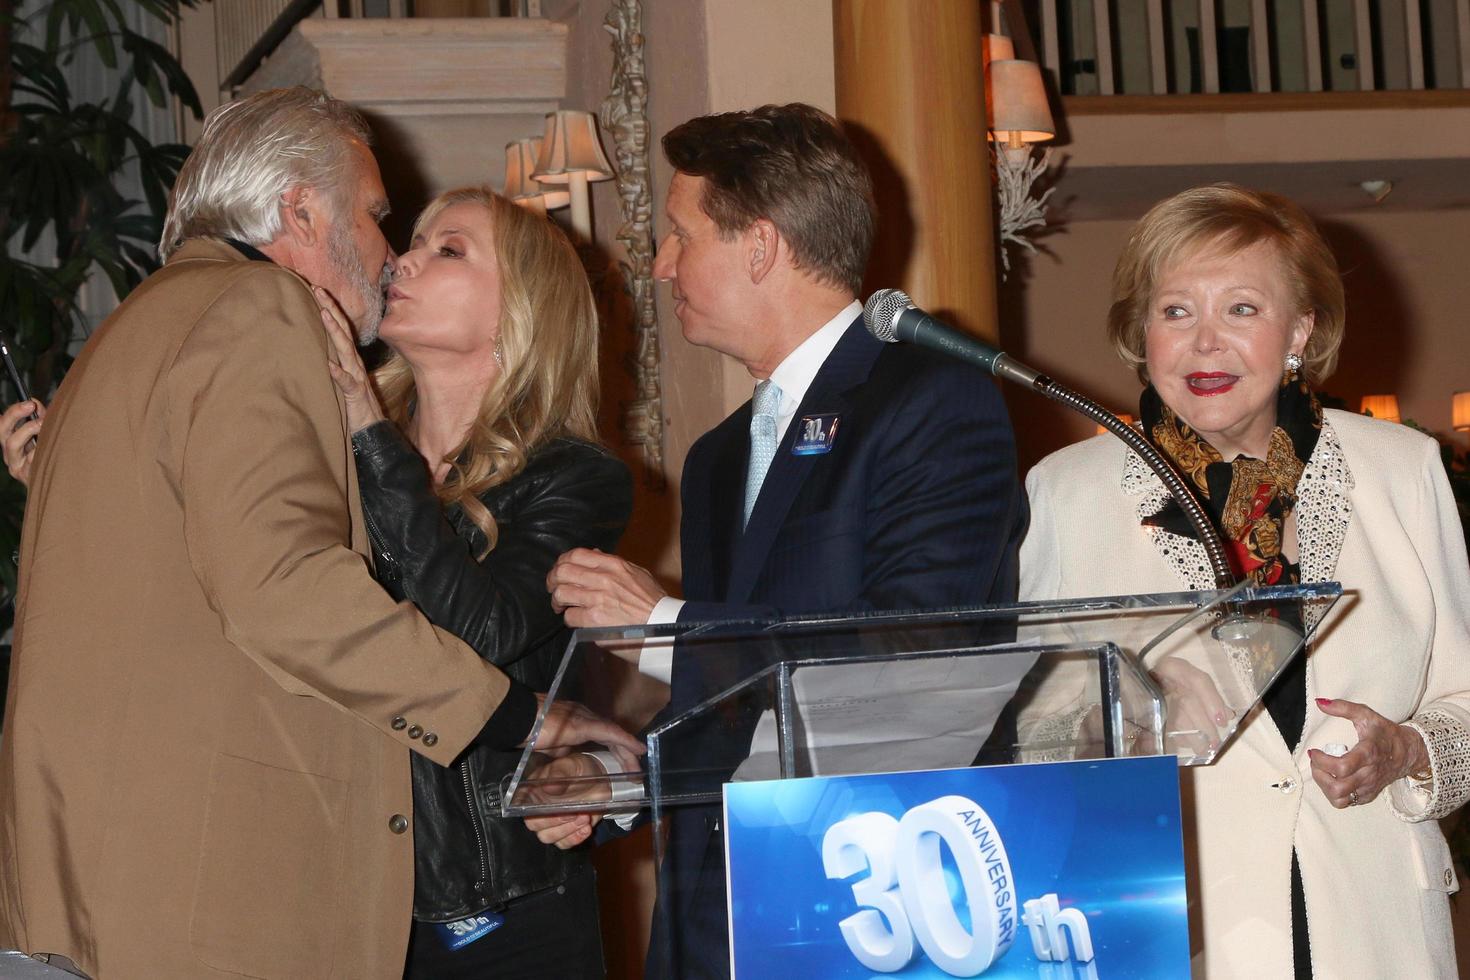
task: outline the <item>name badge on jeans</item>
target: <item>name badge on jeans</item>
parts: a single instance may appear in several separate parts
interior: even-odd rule
[[[809,455],[824,454],[831,451],[840,420],[840,414],[802,416],[797,422],[798,427],[791,451],[793,455]]]
[[[446,923],[436,923],[434,929],[447,948],[452,951],[460,949],[481,938],[503,925],[505,921],[505,915],[493,912],[486,912],[478,915]]]

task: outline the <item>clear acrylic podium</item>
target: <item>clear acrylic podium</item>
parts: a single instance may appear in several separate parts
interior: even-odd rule
[[[589,811],[619,818],[647,809],[656,825],[654,841],[661,864],[670,845],[663,827],[682,808],[703,805],[716,816],[726,782],[1157,755],[1175,755],[1180,765],[1208,765],[1225,750],[1241,723],[1342,593],[1338,583],[1086,599],[935,611],[577,631],[546,700],[575,699],[643,734],[648,750],[640,765],[605,774],[583,756],[548,757],[537,751],[538,721],[523,757],[502,791],[507,816]],[[661,874],[660,907],[667,917],[690,905]],[[664,944],[681,932],[681,924],[668,918],[654,931]],[[646,675],[659,660],[672,667],[667,682]],[[656,943],[649,956],[669,954]]]

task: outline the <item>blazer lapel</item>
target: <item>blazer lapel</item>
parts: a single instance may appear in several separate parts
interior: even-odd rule
[[[1155,526],[1141,526],[1161,558],[1172,567],[1184,589],[1194,591],[1214,589],[1215,585],[1207,553],[1203,545],[1195,539],[1180,537]],[[1137,513],[1140,522],[1158,512],[1170,498],[1169,491],[1142,459],[1130,450],[1125,450],[1125,461],[1121,487],[1124,493],[1138,498]]]
[[[1325,420],[1317,444],[1297,484],[1298,501],[1295,508],[1302,583],[1331,581],[1352,514],[1351,491],[1355,484],[1331,422]],[[1215,588],[1204,546],[1192,538],[1182,538],[1150,526],[1146,529],[1161,557],[1174,567],[1186,589],[1205,590]],[[1127,494],[1138,497],[1137,512],[1140,520],[1157,512],[1168,498],[1167,490],[1136,454],[1127,451],[1121,488]]]
[[[750,405],[747,401],[730,419],[722,436],[722,442],[714,453],[710,469],[709,529],[710,533],[710,598],[728,597],[729,577],[741,534],[741,512],[745,504],[745,469],[750,459]]]
[[[851,323],[818,372],[791,420],[768,470],[744,534],[737,538],[726,601],[748,602],[793,503],[809,474],[827,458],[824,454],[796,456],[791,452],[803,415],[844,413],[850,405],[845,393],[866,379],[884,345],[867,334],[860,318]],[[745,473],[742,465],[738,486],[743,494]],[[744,454],[748,456],[749,442],[747,435]]]
[[[1352,513],[1351,492],[1354,482],[1340,443],[1329,421],[1324,418],[1317,444],[1298,483],[1296,513],[1302,583],[1327,582],[1333,578]]]

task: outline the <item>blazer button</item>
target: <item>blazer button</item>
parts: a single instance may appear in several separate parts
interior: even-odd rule
[[[393,814],[388,821],[388,827],[392,833],[400,835],[405,833],[408,828],[408,820],[403,814]]]
[[[395,731],[399,731],[407,727],[407,722],[405,718],[401,716],[392,719],[391,723],[391,728]]]
[[[407,729],[407,734],[410,739],[418,739],[423,734],[423,730],[420,726],[414,725]]]
[[[428,732],[423,735],[422,742],[427,747],[431,747],[437,744],[438,740],[437,734],[433,732]]]
[[[1449,868],[1444,869],[1443,878],[1446,888],[1452,886],[1453,882],[1453,871]]]

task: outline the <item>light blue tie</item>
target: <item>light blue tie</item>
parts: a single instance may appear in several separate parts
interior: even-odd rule
[[[744,517],[743,526],[748,522],[770,464],[775,454],[777,446],[777,413],[782,394],[781,389],[769,379],[758,383],[752,402],[751,445],[747,474],[743,513]]]

